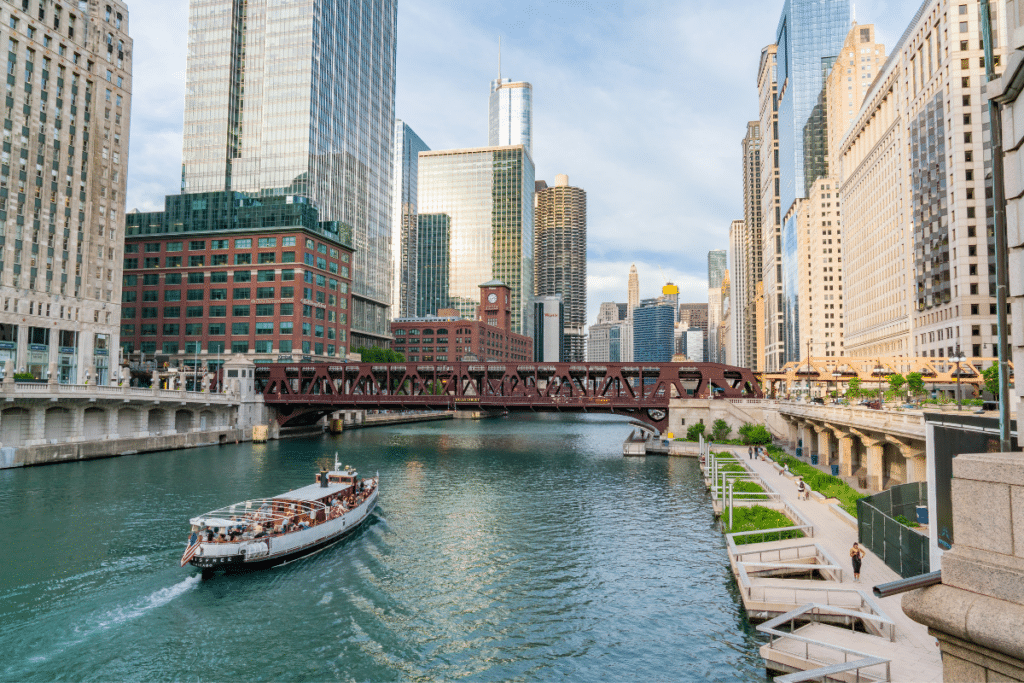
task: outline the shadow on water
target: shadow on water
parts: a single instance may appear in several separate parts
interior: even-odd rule
[[[761,680],[759,639],[743,616],[720,534],[716,529],[695,462],[683,459],[621,457],[621,444],[630,427],[615,417],[543,415],[365,429],[331,437],[199,449],[0,472],[0,515],[19,520],[17,532],[8,536],[0,584],[0,678],[7,680],[98,679],[394,680],[405,679],[533,680],[560,677],[695,680]],[[199,580],[194,569],[177,568],[190,516],[247,498],[271,495],[311,482],[316,459],[334,451],[364,474],[381,473],[381,500],[374,519],[346,540],[317,555],[264,572]]]

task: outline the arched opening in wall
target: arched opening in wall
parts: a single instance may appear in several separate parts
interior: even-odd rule
[[[23,445],[29,438],[30,412],[22,408],[11,408],[2,411],[0,415],[0,442],[4,446],[17,447]]]
[[[908,464],[907,460],[897,445],[888,443],[884,445],[882,466],[883,468],[883,481],[882,485],[884,489],[903,484],[908,483]]]
[[[147,430],[151,435],[165,430],[165,415],[163,410],[159,409],[153,409],[148,412]]]
[[[118,416],[118,421],[117,425],[118,433],[121,437],[133,437],[139,430],[139,411],[134,409],[124,408],[119,411]]]
[[[98,440],[102,439],[107,431],[107,414],[105,410],[95,407],[91,407],[86,409],[84,413],[83,432],[83,437],[88,440]]]
[[[202,411],[199,417],[200,425],[200,429],[204,431],[206,430],[213,429],[216,425],[216,417],[214,412],[210,411]]]
[[[49,441],[64,441],[72,438],[72,416],[70,411],[64,408],[57,407],[48,409],[45,414],[44,431],[44,438]]]
[[[175,413],[175,433],[186,433],[191,431],[193,419],[192,412],[187,410],[180,410]]]

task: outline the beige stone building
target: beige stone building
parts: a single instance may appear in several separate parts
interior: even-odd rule
[[[886,57],[884,45],[875,42],[875,25],[858,25],[854,23],[845,40],[843,47],[826,80],[829,165],[830,173],[835,174],[838,167],[838,156],[842,141],[853,122],[868,92]]]
[[[979,25],[979,3],[929,0],[925,2],[883,66],[841,147],[840,175],[847,235],[847,350],[851,356],[951,356],[958,347],[968,356],[995,355],[995,299],[994,234],[991,228],[991,177],[986,177],[985,158],[988,153],[987,115],[982,92],[984,63]],[[996,60],[1004,54],[1005,13],[996,12]]]
[[[748,292],[747,281],[751,274],[749,269],[750,253],[747,240],[748,234],[746,220],[736,220],[731,223],[729,233],[729,290],[728,312],[723,312],[723,321],[729,315],[729,337],[727,341],[729,364],[745,367],[749,367],[746,350],[746,339],[748,335],[748,321],[745,316]]]
[[[763,331],[758,326],[756,309],[757,289],[763,278],[762,194],[761,181],[761,128],[759,120],[747,123],[747,131],[742,143],[743,155],[743,184],[744,212],[742,242],[734,247],[741,256],[737,256],[733,267],[737,284],[732,293],[734,316],[736,323],[736,364],[757,371],[763,367]],[[760,337],[762,345],[757,344]]]
[[[759,101],[759,126],[761,135],[760,160],[761,172],[760,176],[762,221],[762,274],[764,301],[764,317],[763,370],[777,371],[785,364],[785,337],[782,304],[782,260],[781,235],[782,221],[779,191],[778,100],[778,91],[776,62],[777,46],[773,44],[762,49],[757,78]]]
[[[118,361],[125,197],[131,98],[132,42],[128,35],[128,9],[120,0],[90,0],[76,3],[1,3],[0,16],[8,51],[8,81],[0,185],[4,190],[0,203],[0,349],[0,363],[43,379],[55,372],[60,383],[109,382]]]

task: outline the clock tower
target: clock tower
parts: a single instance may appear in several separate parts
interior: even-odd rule
[[[487,324],[510,332],[512,326],[511,321],[512,317],[511,310],[511,290],[509,286],[497,279],[480,285],[481,295],[480,311],[479,318]]]

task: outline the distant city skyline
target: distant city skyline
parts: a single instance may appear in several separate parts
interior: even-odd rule
[[[588,212],[588,325],[594,321],[601,301],[625,301],[629,265],[635,262],[640,273],[642,299],[657,296],[666,279],[680,287],[680,300],[698,301],[706,297],[706,252],[727,247],[730,221],[742,215],[742,186],[735,176],[742,160],[736,132],[757,115],[756,75],[760,49],[773,41],[783,1],[727,0],[712,7],[689,0],[673,5],[640,0],[626,5],[554,4],[539,8],[521,1],[492,6],[459,1],[440,7],[422,0],[406,0],[399,5],[396,113],[435,149],[476,147],[488,140],[488,123],[481,104],[496,73],[496,35],[502,35],[502,73],[533,84],[534,146],[538,178],[567,173],[592,197]],[[132,5],[135,82],[127,208],[161,210],[164,196],[179,189],[189,1],[168,0]],[[856,21],[876,24],[880,42],[895,44],[919,4],[884,0],[862,0],[857,3]],[[715,79],[678,80],[679,71],[716,74]],[[585,26],[568,40],[552,26]],[[687,28],[695,22],[724,28],[696,33]],[[637,108],[638,100],[653,105]]]

